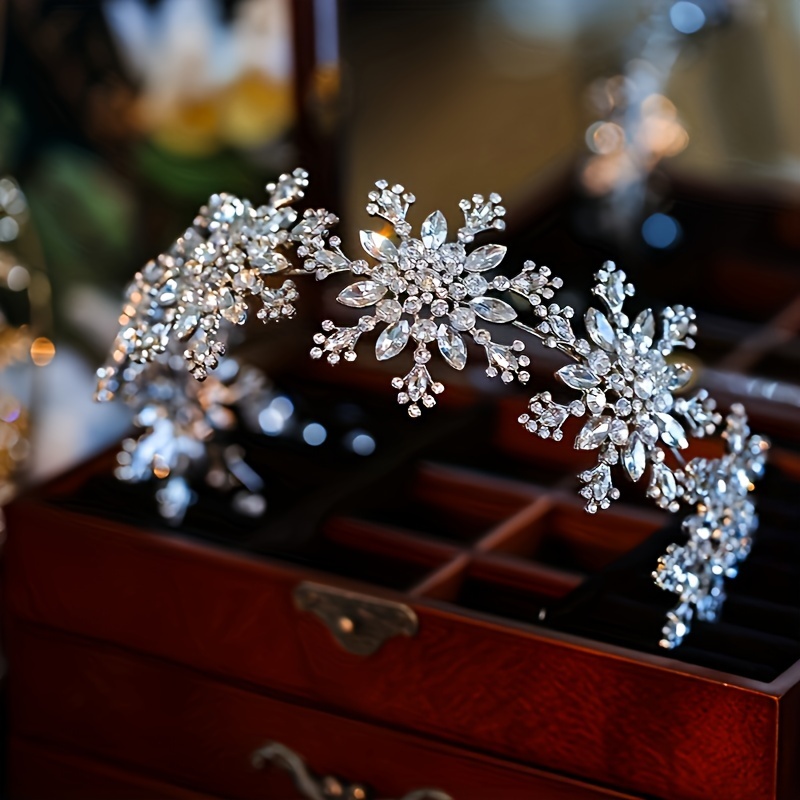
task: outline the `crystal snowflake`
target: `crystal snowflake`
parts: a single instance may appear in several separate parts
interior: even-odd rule
[[[651,494],[659,506],[677,510],[677,489],[672,491],[673,474],[664,464],[665,446],[675,451],[688,447],[688,435],[701,436],[713,433],[721,419],[705,391],[688,400],[674,395],[688,384],[693,371],[688,364],[667,360],[677,346],[694,347],[691,335],[696,332],[694,311],[682,306],[667,307],[658,320],[650,309],[644,310],[631,322],[622,310],[627,297],[634,295],[633,286],[625,282],[625,274],[608,261],[596,275],[595,295],[599,296],[608,312],[589,307],[584,318],[589,340],[578,338],[572,329],[572,308],[553,305],[545,309],[545,317],[533,332],[549,346],[563,351],[577,362],[559,369],[555,375],[567,386],[580,392],[582,397],[565,405],[554,401],[548,392],[535,395],[519,422],[543,438],[562,439],[562,427],[571,415],[586,420],[574,443],[575,449],[599,451],[597,465],[578,476],[584,485],[581,491],[589,513],[607,507],[620,491],[613,485],[611,467],[620,462],[631,481],[640,481],[650,463],[652,467]]]
[[[679,602],[668,614],[659,645],[667,649],[676,648],[690,631],[693,618],[714,623],[718,618],[725,599],[724,581],[737,575],[739,565],[749,554],[758,522],[754,505],[748,496],[754,487],[753,482],[763,476],[769,445],[765,438],[750,433],[744,408],[737,404],[730,410],[722,436],[726,440],[728,453],[716,459],[696,458],[674,473],[675,480],[682,487],[682,501],[696,506],[695,512],[684,520],[683,528],[689,539],[683,544],[672,544],[660,559],[652,577],[660,588],[679,595]]]
[[[441,211],[436,210],[423,221],[418,238],[413,237],[406,215],[415,198],[402,187],[379,180],[368,198],[367,213],[388,220],[399,242],[373,230],[360,230],[360,242],[369,259],[350,260],[341,250],[338,237],[332,237],[328,247],[309,252],[306,268],[315,272],[318,280],[339,272],[349,272],[359,279],[338,294],[338,303],[355,309],[374,308],[374,314],[365,314],[353,326],[338,326],[330,319],[322,323],[323,333],[316,334],[311,356],[318,359],[325,355],[330,364],[356,359],[355,349],[361,335],[383,325],[375,345],[376,358],[382,362],[396,357],[414,340],[414,366],[405,376],[392,379],[400,404],[406,404],[412,418],[421,415],[421,406],[432,407],[445,386],[434,380],[427,366],[432,356],[429,346],[435,343],[444,361],[455,370],[463,370],[467,363],[467,336],[484,349],[489,377],[500,376],[504,382],[529,380],[529,358],[522,354],[525,345],[518,339],[509,345],[497,343],[480,323],[512,324],[518,316],[512,304],[488,294],[494,290],[524,295],[533,305],[553,296],[553,289],[561,286],[559,279],[551,279],[548,268],[537,269],[531,262],[513,280],[501,275],[488,279],[485,275],[498,267],[506,254],[506,246],[491,243],[466,252],[476,235],[488,230],[504,230],[504,212],[499,195],[477,196],[459,203],[465,219],[455,241],[448,242],[448,224]]]
[[[165,254],[148,263],[136,276],[126,291],[120,331],[114,344],[110,363],[98,373],[97,400],[110,400],[119,387],[121,374],[129,363],[148,362],[165,351],[173,338],[184,344],[184,354],[190,373],[202,381],[226,351],[220,329],[226,325],[243,325],[253,298],[261,302],[257,317],[265,321],[292,317],[298,289],[290,278],[275,288],[267,283],[271,277],[297,274],[287,256],[293,246],[321,247],[328,226],[334,218],[323,211],[307,210],[302,218],[290,205],[303,197],[308,174],[299,169],[267,186],[268,203],[258,207],[228,194],[213,195],[190,227]]]
[[[225,445],[219,434],[237,427],[236,410],[261,400],[265,392],[265,378],[258,369],[241,366],[231,358],[223,359],[219,373],[202,383],[193,380],[180,365],[180,355],[173,355],[174,366],[167,360],[132,365],[121,395],[135,411],[133,422],[142,432],[138,436],[125,439],[118,455],[115,476],[120,480],[131,483],[153,482],[157,484],[156,498],[161,516],[171,524],[179,525],[197,496],[191,484],[202,480],[219,490],[238,490],[234,498],[234,506],[242,510],[263,508],[262,481],[246,463],[239,448]]]

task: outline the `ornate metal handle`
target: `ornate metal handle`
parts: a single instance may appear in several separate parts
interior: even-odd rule
[[[299,792],[308,800],[377,800],[364,785],[356,783],[346,784],[332,776],[316,777],[308,768],[301,757],[289,748],[277,742],[269,742],[253,754],[252,762],[255,767],[260,769],[271,763],[282,768],[290,773]],[[424,788],[411,791],[398,800],[454,800],[450,796],[440,790]]]

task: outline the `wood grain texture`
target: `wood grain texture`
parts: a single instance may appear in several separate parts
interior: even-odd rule
[[[56,750],[21,739],[12,738],[8,746],[8,760],[10,765],[9,796],[15,800],[215,800],[212,796],[121,769],[68,751],[61,746]]]
[[[129,771],[145,769],[188,786],[195,786],[232,800],[288,799],[297,797],[285,772],[275,767],[258,770],[251,766],[251,755],[268,741],[278,741],[299,753],[317,774],[331,774],[370,785],[380,797],[399,797],[416,788],[438,787],[458,800],[529,800],[635,800],[632,796],[455,749],[442,744],[292,704],[207,678],[199,673],[106,646],[22,626],[11,631],[18,669],[11,677],[12,693],[11,715],[13,728],[24,736],[48,743],[50,747],[77,746],[101,758],[124,760]],[[33,781],[34,763],[18,765],[16,784]]]
[[[421,623],[417,638],[390,641],[375,655],[366,659],[344,653],[317,619],[294,611],[290,593],[300,578],[309,576],[274,563],[239,557],[167,536],[156,536],[39,506],[15,506],[10,513],[6,590],[11,615],[160,656],[203,670],[280,691],[311,702],[534,765],[666,800],[770,800],[777,796],[795,798],[776,785],[779,698],[765,685],[644,655],[638,655],[527,628],[501,625],[421,601],[413,602]]]

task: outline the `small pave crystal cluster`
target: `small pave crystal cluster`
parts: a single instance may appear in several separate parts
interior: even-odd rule
[[[399,243],[378,231],[360,230],[361,246],[369,259],[349,259],[342,251],[338,237],[331,237],[328,247],[309,252],[305,267],[321,280],[337,272],[347,272],[359,279],[338,294],[338,302],[353,309],[374,308],[351,326],[338,326],[331,320],[324,321],[310,354],[314,358],[326,357],[330,364],[356,360],[356,346],[362,334],[381,328],[374,347],[377,361],[391,360],[412,344],[414,365],[406,375],[392,380],[400,404],[406,405],[410,416],[419,417],[423,407],[432,407],[445,386],[433,378],[428,367],[432,354],[429,348],[435,345],[444,361],[455,370],[463,370],[467,363],[469,338],[484,350],[489,377],[499,376],[505,382],[527,382],[529,358],[522,353],[525,344],[517,338],[510,345],[494,342],[484,323],[505,324],[517,320],[517,312],[511,304],[490,294],[494,291],[510,291],[527,298],[532,305],[539,305],[561,286],[560,280],[550,278],[549,270],[528,264],[517,277],[487,276],[500,265],[506,253],[505,245],[487,244],[467,251],[476,236],[488,230],[504,230],[504,212],[499,194],[476,195],[459,203],[465,221],[454,241],[448,241],[448,223],[441,211],[434,211],[422,222],[418,238],[414,237],[406,216],[415,198],[400,185],[391,186],[383,179],[369,195],[368,213],[388,221]]]
[[[291,205],[302,198],[309,179],[305,171],[298,169],[267,186],[268,202],[258,207],[229,194],[213,195],[197,216],[192,226],[164,253],[148,263],[127,287],[118,333],[107,365],[98,370],[95,399],[108,402],[119,393],[134,410],[134,424],[144,431],[136,438],[127,439],[118,458],[117,477],[127,482],[160,481],[157,498],[161,515],[178,525],[195,499],[189,481],[204,473],[207,482],[219,488],[239,487],[243,493],[255,496],[261,482],[241,458],[221,449],[216,434],[236,426],[235,408],[259,395],[264,376],[228,360],[224,378],[210,379],[209,372],[217,368],[224,355],[229,330],[246,322],[252,301],[259,304],[256,316],[264,322],[289,318],[295,313],[296,287],[290,276],[307,274],[302,268],[296,269],[289,258],[292,248],[320,247],[333,218],[324,211],[308,210],[301,216]],[[251,501],[244,506],[255,508],[258,504]]]
[[[265,390],[265,378],[259,370],[251,367],[241,367],[234,359],[224,358],[218,374],[201,383],[195,380],[178,364],[175,368],[161,362],[131,367],[137,376],[131,377],[122,388],[122,394],[135,409],[134,424],[142,432],[137,436],[124,439],[117,457],[116,478],[129,483],[157,481],[156,499],[160,515],[172,525],[179,525],[197,498],[191,484],[199,478],[217,490],[235,489],[234,508],[241,509],[263,508],[265,503],[261,494],[263,482],[244,460],[239,447],[222,445],[218,433],[237,427],[237,412],[249,403],[257,403]]]
[[[744,408],[736,403],[727,417],[722,437],[726,440],[727,453],[719,458],[695,458],[674,474],[683,502],[696,508],[682,523],[688,539],[684,544],[672,544],[659,559],[653,578],[658,586],[679,596],[679,602],[668,614],[662,633],[661,646],[668,649],[678,646],[689,631],[694,617],[702,621],[713,622],[717,620],[725,598],[724,581],[737,575],[739,565],[749,554],[758,521],[753,503],[749,498],[755,480],[763,476],[769,445],[765,438],[750,433]]]
[[[307,210],[302,217],[290,205],[303,197],[308,181],[307,173],[300,168],[267,186],[268,201],[259,207],[229,194],[213,195],[190,227],[168,251],[146,265],[127,288],[120,329],[108,365],[98,372],[97,400],[112,400],[128,363],[149,362],[169,350],[171,342],[179,342],[191,374],[203,381],[225,352],[225,327],[245,324],[251,301],[261,302],[256,317],[268,321],[291,317],[295,313],[296,285],[288,276],[277,286],[269,285],[270,278],[298,274],[286,254],[296,245],[319,246],[317,239],[330,223],[328,212]]]

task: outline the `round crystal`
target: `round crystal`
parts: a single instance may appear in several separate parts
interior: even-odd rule
[[[411,328],[411,334],[418,342],[431,342],[436,338],[437,326],[431,319],[418,320]]]
[[[417,297],[408,297],[405,301],[403,305],[403,309],[406,313],[413,314],[418,313],[421,309],[422,305],[421,300]]]
[[[468,307],[460,307],[455,309],[450,313],[449,317],[454,328],[460,331],[469,331],[475,326],[476,318],[474,311]]]
[[[451,297],[456,300],[460,300],[464,298],[468,293],[466,288],[463,283],[458,282],[454,282],[450,287],[449,292]]]
[[[488,283],[485,278],[479,275],[468,275],[463,282],[465,287],[470,294],[474,296],[481,296],[488,290]]]
[[[432,315],[436,317],[440,317],[446,315],[449,309],[449,305],[446,301],[441,299],[436,299],[438,300],[433,301],[430,306]]]
[[[381,320],[391,324],[398,321],[402,313],[403,309],[399,302],[393,299],[384,299],[377,304],[376,309],[376,316]]]

